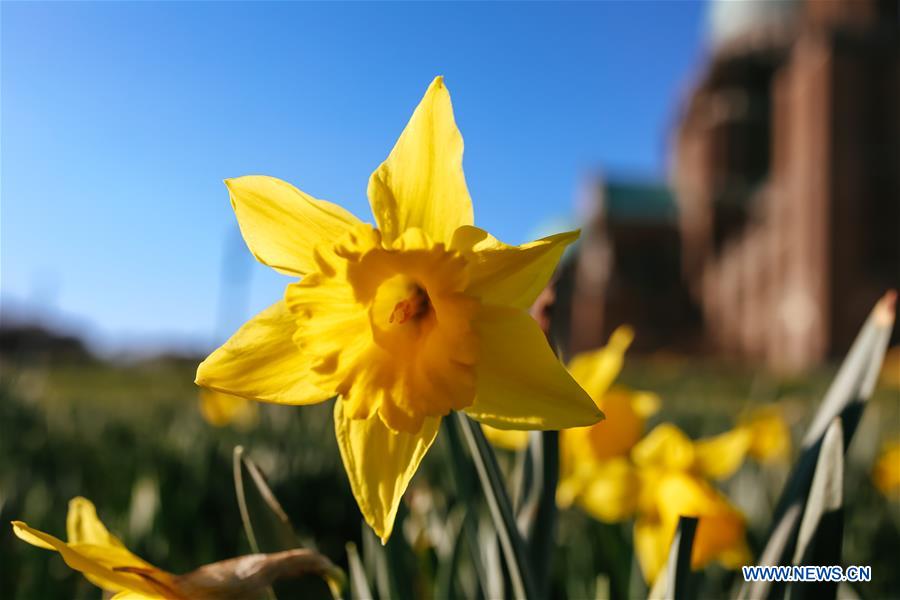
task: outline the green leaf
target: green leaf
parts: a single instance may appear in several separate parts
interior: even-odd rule
[[[691,568],[692,549],[698,521],[696,517],[681,516],[670,549],[665,572],[659,576],[649,595],[650,598],[663,598],[677,600],[684,600],[695,597],[694,577]]]
[[[529,476],[523,478],[522,500],[519,505],[517,513],[517,527],[527,541],[533,576],[537,591],[541,597],[547,596],[549,591],[549,576],[552,563],[555,538],[557,510],[556,501],[556,492],[559,476],[559,431],[533,431],[529,437],[529,443],[526,453],[525,469],[529,470]]]
[[[446,520],[442,542],[436,549],[439,561],[437,570],[435,588],[435,598],[453,598],[458,596],[454,588],[454,580],[458,571],[463,547],[463,528],[468,511],[465,506],[457,506],[449,514]]]
[[[793,560],[793,565],[840,565],[843,537],[843,510],[844,452],[841,420],[836,417],[826,431],[798,534],[798,538]],[[793,600],[805,598],[835,598],[837,593],[837,582],[817,582],[788,584],[789,597]]]
[[[273,552],[297,548],[301,546],[290,520],[267,483],[261,469],[245,455],[242,445],[234,448],[233,459],[235,490],[243,524],[251,549],[255,552]]]
[[[389,598],[393,600],[408,600],[411,596],[412,580],[408,574],[412,572],[412,568],[410,556],[412,552],[402,534],[392,536],[386,545],[381,544],[370,527],[363,522],[362,526],[363,546],[366,563],[371,566],[377,591],[380,598]],[[398,522],[403,522],[403,515],[398,515]],[[405,506],[401,505],[400,510],[404,510]]]
[[[450,456],[451,473],[459,499],[466,510],[461,534],[464,538],[468,547],[472,565],[476,572],[477,578],[481,593],[487,597],[491,597],[491,576],[486,567],[486,562],[483,556],[483,549],[479,542],[479,528],[477,514],[474,508],[476,501],[474,490],[474,482],[476,475],[470,459],[464,448],[457,422],[453,419],[449,418],[441,421]]]
[[[786,564],[793,555],[801,522],[827,430],[835,418],[840,418],[844,452],[852,439],[864,408],[874,389],[887,347],[894,321],[896,292],[887,292],[875,306],[860,331],[827,392],[805,436],[800,456],[789,477],[775,510],[775,514],[766,545],[756,564],[769,566]],[[737,593],[738,599],[765,598],[778,593],[782,586],[761,582],[746,582]]]
[[[355,544],[348,542],[345,547],[347,553],[350,583],[350,595],[353,600],[373,600],[373,595],[369,587],[364,568],[361,561]]]
[[[460,412],[455,412],[457,422],[462,430],[476,468],[500,542],[501,548],[510,577],[514,597],[519,598],[533,599],[537,597],[528,559],[528,549],[520,535],[500,470],[492,450],[484,436],[479,425]]]

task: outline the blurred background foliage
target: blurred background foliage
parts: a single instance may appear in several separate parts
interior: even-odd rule
[[[18,518],[51,533],[62,535],[68,499],[80,494],[95,501],[102,519],[134,552],[161,567],[177,573],[250,551],[240,523],[231,470],[233,448],[240,443],[265,473],[301,538],[313,540],[321,552],[346,569],[345,543],[372,550],[342,468],[332,430],[331,403],[302,409],[262,405],[255,424],[215,427],[202,418],[198,392],[192,382],[197,359],[171,356],[131,362],[102,362],[75,345],[45,344],[40,352],[4,342],[0,359],[0,516],[5,523]],[[732,364],[655,356],[627,361],[619,382],[661,395],[661,410],[648,421],[647,431],[659,422],[674,422],[694,439],[730,430],[739,415],[759,404],[780,402],[792,430],[795,448],[834,371],[828,367],[791,380],[759,374]],[[900,391],[885,383],[878,387],[848,453],[844,564],[872,564],[873,582],[856,589],[864,599],[897,596],[900,587],[895,561],[900,552],[900,504],[877,491],[870,476],[883,442],[900,429]],[[435,587],[441,577],[441,548],[448,531],[458,525],[459,504],[445,436],[439,436],[435,452],[429,454],[407,493],[398,528],[387,549],[391,560],[403,561],[415,578],[394,583],[416,597],[430,597],[435,589],[480,594],[474,562],[462,558],[453,587]],[[575,508],[560,513],[552,575],[553,597],[629,597],[643,585],[631,559],[631,522],[603,525]],[[67,567],[57,555],[26,547],[9,533],[0,536],[0,598],[97,598],[99,591]],[[720,487],[747,516],[749,548],[757,555],[789,467],[747,463]],[[737,574],[712,565],[707,569],[702,588],[707,594],[726,593]],[[511,474],[517,463],[514,453],[498,450],[501,466]],[[487,509],[477,508],[483,524]]]

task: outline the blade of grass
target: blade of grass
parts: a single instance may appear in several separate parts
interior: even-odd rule
[[[694,596],[693,592],[691,563],[692,549],[698,521],[697,517],[690,517],[680,516],[678,526],[671,546],[664,578],[665,592],[663,597],[675,600],[685,600]]]
[[[479,534],[477,514],[474,508],[476,500],[474,492],[474,480],[476,476],[474,468],[468,455],[463,448],[463,443],[458,423],[454,418],[442,419],[442,425],[448,445],[451,472],[460,502],[466,507],[465,515],[462,532],[469,550],[472,565],[475,570],[481,594],[488,596],[490,580],[482,555],[482,550],[479,544]]]
[[[483,434],[479,425],[460,412],[455,412],[457,422],[462,430],[476,468],[500,542],[504,557],[510,576],[513,593],[516,598],[537,599],[534,584],[529,567],[527,548],[519,533],[508,495],[494,454]]]
[[[349,541],[345,547],[347,555],[350,580],[350,597],[354,600],[373,600],[373,595],[369,587],[364,568],[361,561],[355,544]]]
[[[897,293],[891,290],[878,301],[860,331],[827,392],[806,434],[800,456],[789,477],[775,510],[775,514],[766,545],[757,564],[769,566],[785,564],[793,554],[797,538],[797,534],[827,428],[836,417],[841,419],[843,434],[843,446],[844,452],[852,439],[864,408],[874,389],[887,347],[894,321]],[[749,582],[742,585],[737,595],[738,599],[764,598],[783,590],[783,586],[771,586],[763,582]]]
[[[462,554],[463,542],[463,527],[465,522],[467,510],[465,506],[458,506],[449,513],[443,532],[443,536],[438,546],[439,562],[437,570],[435,588],[435,598],[451,598],[456,597],[454,582]]]
[[[244,450],[242,446],[239,445],[234,448],[233,455],[233,475],[236,495],[240,514],[244,530],[248,538],[248,542],[253,553],[260,553],[260,551],[253,528],[247,506],[245,490],[243,480],[243,463],[242,461]]]
[[[379,597],[394,600],[410,600],[412,596],[413,579],[410,575],[413,571],[412,552],[400,530],[386,544],[382,545],[369,526],[363,522],[362,529],[366,558],[372,557],[374,566],[376,587],[378,591]],[[398,511],[397,522],[402,523],[405,517],[405,507],[402,503]]]
[[[531,474],[527,498],[521,503],[517,518],[519,530],[527,541],[532,572],[537,592],[541,598],[547,596],[549,589],[549,573],[552,562],[556,525],[557,510],[555,497],[559,474],[559,431],[540,431],[531,433],[527,452],[530,456]]]
[[[235,489],[241,518],[248,541],[254,553],[275,553],[289,551],[301,548],[316,549],[312,542],[303,543],[297,538],[290,520],[274,493],[268,485],[264,474],[255,462],[247,456],[242,446],[234,448],[233,461]],[[309,576],[275,581],[270,589],[269,598],[281,597],[332,598],[343,584],[345,577],[336,567],[327,582],[318,576]]]
[[[842,508],[843,504],[844,460],[843,433],[840,418],[835,418],[826,432],[817,463],[815,473],[800,526],[793,561],[793,565],[840,565],[843,539],[843,521]],[[837,583],[829,581],[789,584],[787,592],[790,599],[815,598],[835,599],[837,593]]]

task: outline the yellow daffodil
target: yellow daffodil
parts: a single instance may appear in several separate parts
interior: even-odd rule
[[[695,445],[697,462],[695,466],[697,472],[712,479],[723,480],[728,478],[736,472],[748,455],[760,463],[768,463],[787,460],[791,447],[790,430],[784,418],[781,408],[775,405],[766,405],[755,409],[734,428],[724,433],[697,441]]]
[[[877,488],[881,493],[890,498],[900,499],[900,437],[884,444],[881,452],[873,470],[873,479]]]
[[[645,421],[659,409],[660,399],[653,393],[635,391],[613,383],[624,365],[624,355],[634,336],[631,327],[621,326],[613,332],[607,345],[599,350],[578,355],[570,363],[569,370],[578,383],[587,391],[606,415],[605,420],[592,426],[567,430],[561,434],[560,444],[561,468],[556,500],[561,507],[569,507],[574,501],[598,520],[609,522],[622,520],[633,515],[638,487],[638,480],[627,454],[643,434]]]
[[[343,575],[326,558],[316,553],[301,549],[271,554],[255,554],[207,565],[185,575],[174,575],[152,565],[129,551],[119,539],[111,534],[98,517],[94,506],[88,499],[77,497],[70,501],[67,519],[67,542],[41,531],[32,528],[22,521],[12,521],[14,534],[24,541],[37,547],[58,552],[69,567],[82,573],[91,583],[115,595],[114,600],[186,600],[196,598],[261,598],[270,584],[277,579],[312,574],[323,576],[333,587]]]
[[[749,551],[745,539],[745,520],[742,514],[730,504],[727,498],[702,479],[683,472],[673,471],[660,471],[652,474],[653,482],[648,483],[644,472],[643,495],[652,500],[652,505],[644,507],[635,523],[634,532],[634,544],[639,563],[647,581],[653,583],[664,567],[680,516],[691,516],[699,518],[692,551],[691,561],[693,568],[701,568],[715,559],[728,568],[736,568],[749,560]]]
[[[205,421],[211,425],[217,427],[232,425],[241,430],[249,430],[258,423],[258,405],[245,398],[208,389],[201,387],[199,395],[200,408],[201,414]]]
[[[505,245],[473,225],[473,211],[462,168],[463,141],[455,122],[449,94],[440,76],[433,81],[390,154],[369,179],[368,195],[376,226],[367,225],[339,206],[314,198],[277,179],[255,175],[226,181],[241,231],[252,253],[265,265],[302,280],[288,285],[284,298],[255,317],[198,367],[198,385],[251,399],[297,405],[317,403],[337,395],[333,420],[339,447],[354,495],[366,520],[384,542],[389,538],[401,496],[436,435],[441,418],[453,410],[463,410],[480,422],[502,429],[556,429],[593,424],[603,415],[559,363],[527,309],[544,287],[565,247],[577,237],[577,232],[555,235],[519,247]]]
[[[598,458],[625,454],[642,435],[644,418],[658,410],[659,400],[656,395],[646,392],[634,392],[622,386],[610,389],[621,370],[624,362],[624,354],[633,339],[633,330],[627,326],[620,326],[613,332],[607,345],[595,351],[577,355],[568,365],[569,372],[605,414],[606,419],[590,428],[582,428],[567,430],[564,435],[571,439],[588,438],[592,440],[592,448]],[[521,450],[527,446],[528,435],[526,431],[501,430],[483,424],[482,428],[488,440],[497,447],[512,450]],[[611,414],[615,414],[614,425],[608,426]]]
[[[576,355],[570,362],[568,366],[570,373],[591,396],[596,399],[601,399],[621,372],[624,364],[624,356],[634,337],[634,331],[630,326],[624,325],[616,328],[610,336],[606,346],[594,351]]]
[[[646,580],[653,583],[665,563],[680,515],[699,517],[692,555],[692,565],[699,569],[715,559],[731,569],[748,559],[749,552],[745,540],[745,520],[739,511],[731,505],[727,498],[705,481],[705,477],[722,478],[730,475],[740,466],[749,446],[744,429],[693,442],[679,429],[672,424],[664,423],[655,428],[633,448],[631,455],[639,476],[640,489],[634,533],[636,554]]]

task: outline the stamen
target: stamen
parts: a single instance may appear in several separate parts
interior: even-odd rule
[[[428,308],[428,297],[423,289],[416,287],[412,295],[408,298],[397,302],[389,318],[389,323],[401,325],[414,318],[418,318],[425,314]]]

